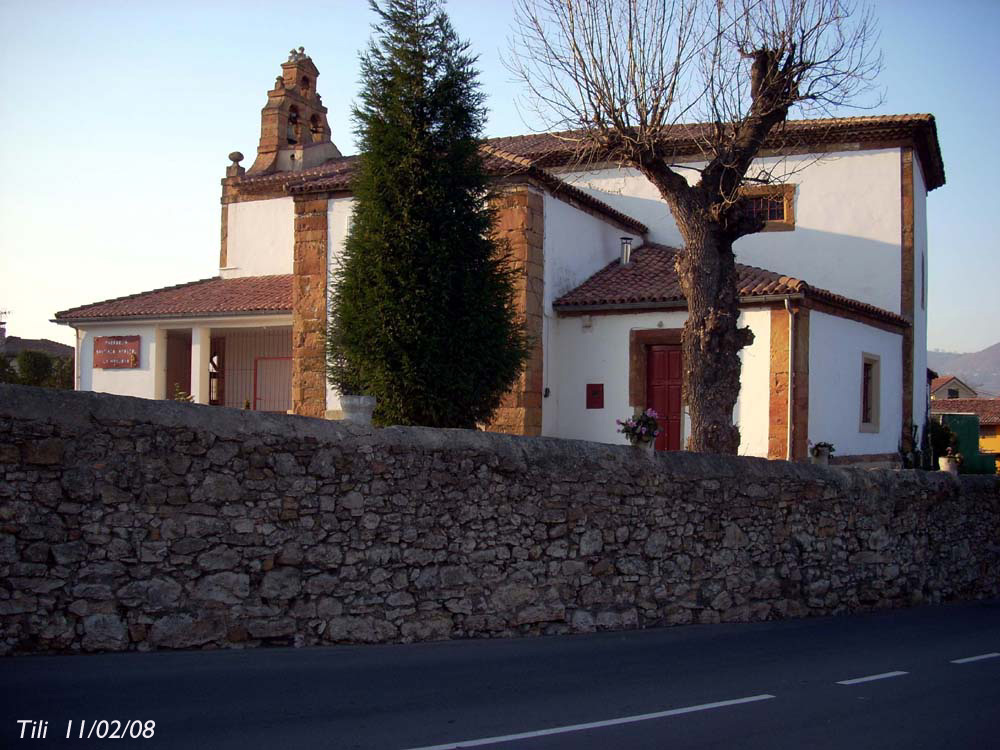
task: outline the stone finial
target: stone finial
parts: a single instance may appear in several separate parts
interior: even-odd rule
[[[245,169],[239,163],[244,159],[244,155],[240,151],[235,151],[230,153],[228,157],[232,163],[226,168],[226,177],[239,177],[245,175]]]
[[[284,78],[280,75],[276,77],[275,85],[275,89],[284,89],[285,85]]]
[[[306,58],[307,56],[304,51],[304,47],[300,46],[297,50],[293,48],[289,53],[288,62],[296,62]]]

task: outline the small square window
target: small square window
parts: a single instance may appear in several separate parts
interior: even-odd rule
[[[794,206],[795,186],[787,183],[777,185],[757,185],[745,186],[741,188],[741,194],[746,198],[745,211],[765,222],[762,231],[789,231],[794,229]]]
[[[862,359],[860,431],[864,432],[875,433],[879,432],[880,398],[880,356],[864,353]]]

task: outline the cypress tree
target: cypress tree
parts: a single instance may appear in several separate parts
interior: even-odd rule
[[[382,5],[371,3],[379,18],[372,43],[361,59],[363,90],[353,113],[361,149],[359,170],[353,185],[353,218],[340,267],[333,278],[327,348],[330,383],[344,393],[366,392],[377,397],[376,423],[468,428],[488,420],[521,371],[527,355],[527,342],[514,306],[514,275],[506,248],[493,240],[490,186],[479,149],[485,119],[484,98],[467,42],[460,41],[437,0],[388,0]]]

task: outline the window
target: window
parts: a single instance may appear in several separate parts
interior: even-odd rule
[[[947,388],[947,399],[956,399],[960,397],[959,390],[956,388]]]
[[[765,224],[762,231],[789,231],[794,229],[794,202],[795,188],[793,184],[776,185],[744,186],[741,190],[742,195],[747,198],[746,209],[749,213],[763,220]]]
[[[862,359],[861,405],[860,424],[860,431],[874,433],[879,431],[880,394],[880,358],[876,355],[864,353]]]

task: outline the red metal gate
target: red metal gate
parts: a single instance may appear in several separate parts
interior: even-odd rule
[[[286,413],[291,407],[291,385],[292,363],[291,357],[258,357],[254,359],[253,380],[253,410]]]

